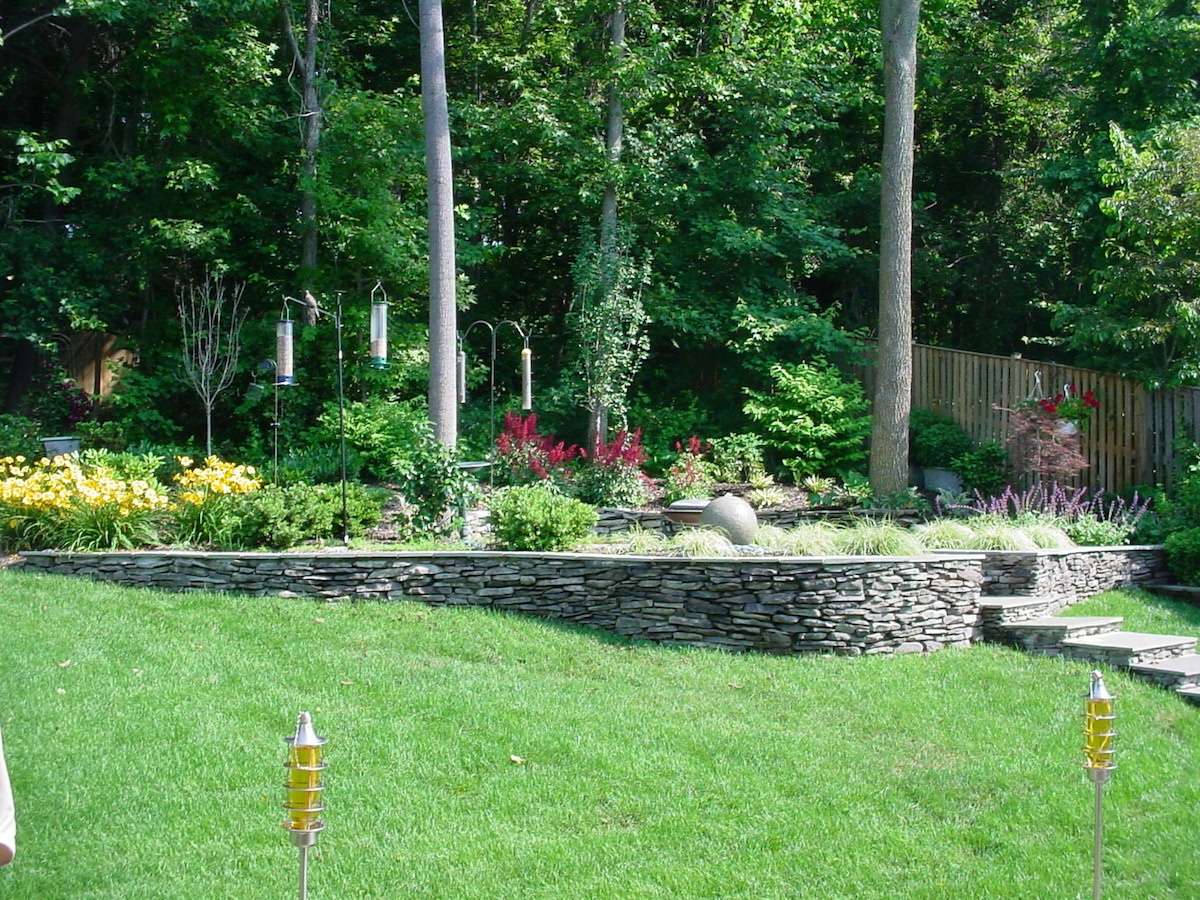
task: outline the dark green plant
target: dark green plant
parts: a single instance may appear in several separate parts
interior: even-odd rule
[[[1003,446],[996,442],[990,441],[955,457],[951,462],[950,466],[962,479],[964,489],[968,491],[977,491],[986,496],[995,495],[1010,481],[1007,452]]]
[[[42,456],[42,447],[39,440],[41,426],[34,420],[18,414],[0,414],[0,457],[23,456],[28,460],[33,460]]]
[[[336,443],[332,445],[312,446],[287,453],[279,459],[278,483],[283,485],[294,484],[323,484],[341,481],[341,461],[340,450]],[[346,460],[346,477],[352,482],[360,479],[364,464],[361,454],[352,447],[347,447]],[[267,460],[258,465],[265,476],[271,472],[271,461]]]
[[[597,515],[594,508],[578,500],[565,496],[552,486],[544,483],[539,483],[502,489],[493,496],[489,505],[494,533],[499,547],[512,550],[565,550],[581,542],[589,535],[597,520]]]
[[[910,418],[910,443],[912,464],[923,467],[952,468],[955,460],[972,451],[973,444],[968,434],[953,419],[926,409],[914,409]]]
[[[859,382],[845,380],[838,370],[821,360],[814,363],[776,364],[769,369],[774,386],[765,393],[748,389],[743,411],[762,429],[767,445],[779,455],[783,464],[798,480],[806,475],[856,469],[865,464],[867,457],[866,444],[871,427],[868,403]]]
[[[80,422],[75,429],[81,440],[81,445],[86,449],[101,449],[117,452],[125,451],[128,446],[128,438],[125,429],[120,422],[111,419],[106,421],[89,420]]]
[[[910,487],[904,490],[880,497],[872,497],[868,503],[871,508],[883,510],[914,510],[922,514],[932,512],[932,507],[928,500],[914,487]]]
[[[140,480],[148,483],[156,489],[162,489],[157,479],[166,462],[163,457],[153,453],[114,452],[102,449],[83,450],[80,455],[81,462],[92,469],[101,471],[113,478],[128,481]]]
[[[1082,546],[1108,546],[1125,544],[1134,530],[1133,526],[1122,524],[1121,522],[1097,518],[1095,515],[1086,514],[1064,524],[1063,528],[1075,543]]]
[[[1200,585],[1200,527],[1190,527],[1175,532],[1166,538],[1165,549],[1169,566],[1174,575],[1185,584]]]
[[[753,433],[735,433],[713,439],[711,454],[715,477],[722,482],[731,483],[747,483],[757,474],[763,471],[763,455],[765,447],[761,437]]]
[[[265,547],[284,549],[311,540],[324,540],[341,537],[341,489],[339,484],[294,484],[284,487],[271,486],[239,498],[239,526],[232,542],[243,548]],[[357,538],[379,522],[387,492],[367,488],[355,482],[347,485],[348,534]]]

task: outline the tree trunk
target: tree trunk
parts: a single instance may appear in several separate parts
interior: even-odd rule
[[[908,426],[911,403],[912,361],[911,262],[916,37],[920,0],[882,0],[882,30],[884,59],[885,117],[882,163],[878,351],[870,460],[870,481],[877,497],[904,490],[908,483]]]
[[[205,404],[206,420],[206,457],[212,456],[212,404]]]
[[[448,117],[441,1],[437,0],[420,0],[421,87],[425,137],[427,181],[430,279],[429,336],[430,374],[428,395],[430,415],[436,439],[448,447],[455,447],[457,430],[456,379],[456,277],[451,146]]]
[[[618,261],[618,194],[616,167],[620,164],[623,136],[623,103],[616,77],[609,85],[608,108],[605,142],[606,157],[610,170],[602,202],[600,236],[601,266],[603,303],[612,289]],[[625,53],[625,30],[626,18],[624,0],[616,0],[610,23],[611,50],[615,63],[619,63]],[[607,439],[607,408],[600,400],[594,400],[591,405],[588,424],[587,445],[591,449],[600,441]]]

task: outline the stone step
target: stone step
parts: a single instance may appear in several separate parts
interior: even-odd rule
[[[1153,663],[1136,663],[1130,666],[1130,671],[1164,686],[1174,688],[1186,688],[1200,685],[1200,655],[1194,653]]]
[[[1161,582],[1150,582],[1137,585],[1150,592],[1164,596],[1185,600],[1194,603],[1200,603],[1200,587]]]
[[[1114,632],[1105,634],[1063,639],[1060,645],[1061,655],[1070,658],[1106,663],[1112,666],[1127,668],[1132,665],[1154,662],[1194,653],[1197,639],[1192,637],[1152,634],[1133,632]]]
[[[995,630],[1004,642],[1010,643],[1029,651],[1057,655],[1063,640],[1118,632],[1124,622],[1122,617],[1055,617],[1051,616],[1011,622],[997,626]]]
[[[1200,705],[1200,686],[1176,688],[1176,693],[1184,699],[1190,702]]]
[[[984,622],[1000,624],[1036,618],[1047,615],[1056,610],[1060,605],[1051,598],[1031,596],[983,596],[978,603]]]

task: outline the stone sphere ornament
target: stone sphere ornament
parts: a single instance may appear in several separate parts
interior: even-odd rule
[[[724,532],[732,543],[740,545],[752,545],[758,526],[757,516],[752,506],[741,498],[731,494],[725,494],[708,503],[700,516],[700,525],[718,529]]]

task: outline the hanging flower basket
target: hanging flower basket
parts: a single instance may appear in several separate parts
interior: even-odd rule
[[[1099,408],[1099,403],[1091,389],[1080,394],[1073,384],[1066,384],[1061,392],[1052,398],[1032,399],[1026,402],[1027,406],[1039,408],[1043,412],[1058,418],[1056,432],[1066,436],[1073,436],[1085,429],[1090,422],[1094,411]]]

